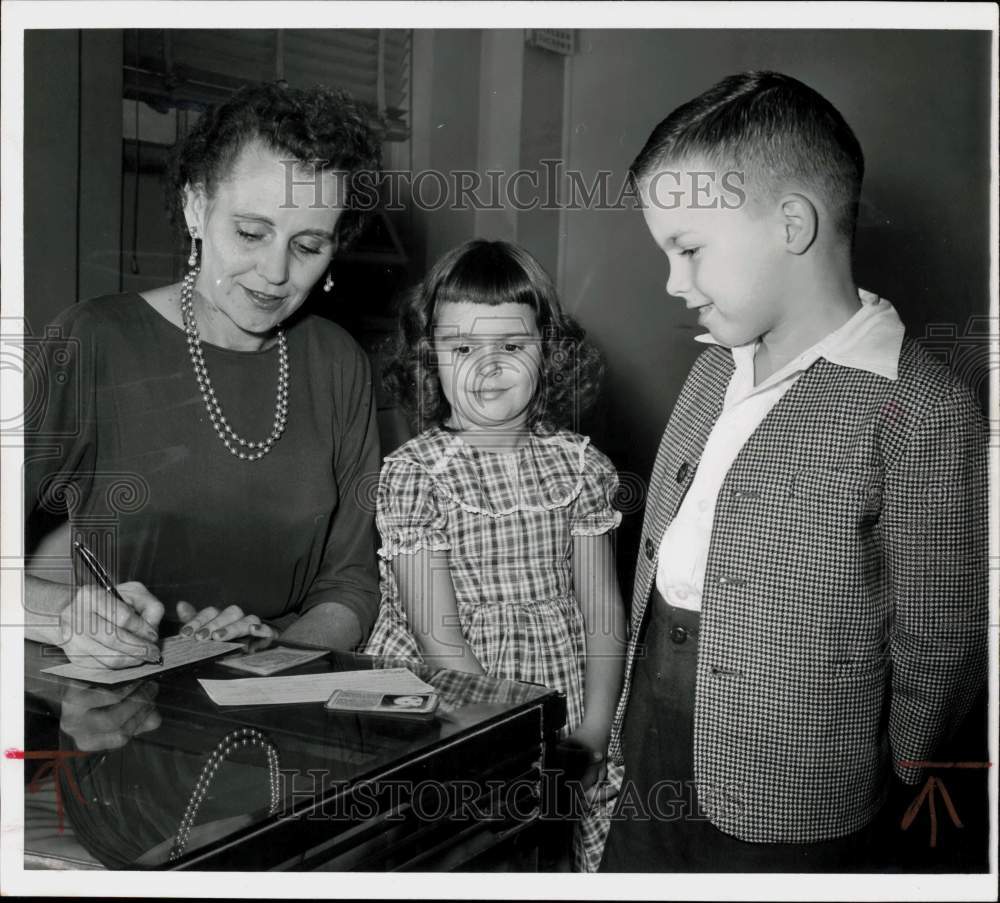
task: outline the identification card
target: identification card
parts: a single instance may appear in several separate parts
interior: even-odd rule
[[[333,691],[325,706],[329,711],[367,713],[381,715],[430,718],[438,705],[438,694],[390,694],[366,691],[337,689]]]

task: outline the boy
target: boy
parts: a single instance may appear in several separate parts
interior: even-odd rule
[[[915,785],[923,776],[910,762],[929,760],[966,712],[986,673],[987,544],[986,432],[975,399],[948,370],[920,353],[889,302],[857,289],[851,275],[851,250],[863,170],[862,148],[836,108],[809,87],[780,73],[754,72],[729,77],[661,122],[631,167],[649,231],[670,262],[667,292],[697,311],[709,348],[698,358],[674,407],[654,466],[636,574],[625,686],[613,725],[609,758],[625,775],[601,868],[611,871],[832,871],[857,869],[883,837],[871,827],[895,779]]]

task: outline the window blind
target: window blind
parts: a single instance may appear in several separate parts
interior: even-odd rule
[[[125,32],[124,63],[124,97],[142,101],[162,112],[173,108],[200,109],[224,99],[242,84],[283,79],[296,88],[319,84],[348,90],[355,98],[386,118],[389,125],[388,140],[404,140],[409,134],[411,31],[404,29],[134,29]]]

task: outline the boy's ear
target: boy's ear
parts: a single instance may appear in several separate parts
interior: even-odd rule
[[[785,249],[789,252],[798,255],[805,253],[816,239],[818,224],[818,214],[815,206],[805,195],[795,193],[783,196],[779,204],[780,224],[783,233],[782,238]]]
[[[184,187],[184,216],[189,231],[193,228],[197,230],[199,236],[204,236],[204,224],[208,201],[207,195],[202,184],[192,186],[189,182]]]

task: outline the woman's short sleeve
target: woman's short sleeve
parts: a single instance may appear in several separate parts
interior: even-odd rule
[[[570,527],[572,535],[599,535],[616,528],[620,523],[622,514],[613,507],[619,484],[618,474],[610,460],[593,446],[588,445],[584,453],[581,491],[572,504]]]
[[[25,424],[25,485],[26,551],[30,554],[41,540],[76,511],[91,494],[96,473],[97,425],[96,400],[100,377],[101,326],[92,304],[76,304],[62,312],[46,330],[44,338],[36,337],[26,342],[24,358]]]
[[[400,554],[411,554],[420,550],[445,550],[450,548],[447,532],[447,512],[443,509],[435,491],[433,479],[422,465],[403,459],[387,458],[380,475],[377,503],[376,522],[381,539],[380,557],[389,560]]]

